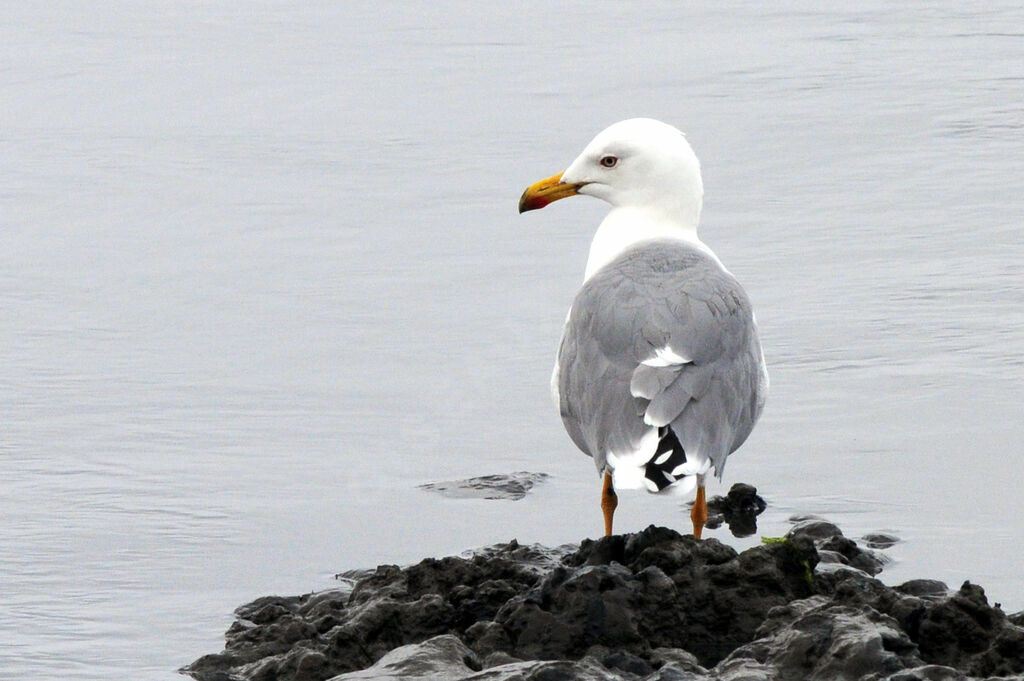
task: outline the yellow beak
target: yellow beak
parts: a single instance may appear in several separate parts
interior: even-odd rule
[[[577,194],[582,184],[565,183],[561,182],[562,173],[540,181],[527,188],[522,195],[519,204],[519,213],[542,208],[555,201]]]

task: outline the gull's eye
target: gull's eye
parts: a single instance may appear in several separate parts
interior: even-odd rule
[[[618,160],[617,156],[608,155],[601,158],[599,162],[603,167],[608,168],[612,168],[617,164]]]

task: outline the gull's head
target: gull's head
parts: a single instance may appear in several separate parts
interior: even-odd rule
[[[615,123],[597,135],[563,173],[538,182],[524,192],[519,205],[520,212],[541,208],[556,200],[577,194],[597,197],[617,208],[630,208],[649,213],[657,219],[670,221],[696,228],[701,212],[703,192],[699,161],[683,134],[675,127],[652,119],[636,118]]]

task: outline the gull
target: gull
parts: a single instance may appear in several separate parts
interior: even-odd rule
[[[705,479],[711,471],[721,480],[727,457],[744,443],[762,412],[768,389],[768,376],[752,306],[744,289],[697,233],[704,195],[700,164],[684,135],[675,127],[646,117],[617,122],[598,134],[564,172],[530,185],[519,200],[520,214],[577,194],[600,198],[612,206],[593,237],[581,287],[568,313],[551,382],[553,396],[570,439],[593,460],[603,481],[601,499],[606,535],[611,535],[619,488],[645,488],[652,493],[687,495],[697,488],[691,515],[694,535],[699,539],[707,518]]]

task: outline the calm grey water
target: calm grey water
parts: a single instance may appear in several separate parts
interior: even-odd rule
[[[521,218],[514,209],[523,186],[562,169],[599,129],[635,114],[662,118],[685,129],[703,161],[707,194],[702,235],[746,286],[756,305],[774,386],[763,421],[726,470],[726,482],[751,481],[770,499],[762,533],[782,534],[792,513],[825,514],[852,535],[886,529],[902,537],[885,578],[973,579],[1010,610],[1024,609],[1024,510],[1019,463],[1024,447],[1024,9],[1016,2],[861,4],[836,10],[811,2],[781,11],[754,2],[694,9],[678,3],[521,3],[513,9],[449,0],[427,8],[375,2],[7,3],[0,15],[0,678],[173,679],[177,667],[219,647],[233,607],[260,595],[328,588],[335,571],[448,553],[508,539],[560,543],[599,533],[598,482],[589,460],[574,451],[549,401],[548,380],[557,338],[603,206],[581,198]],[[453,500],[415,489],[423,482],[518,470],[547,471],[554,478],[519,503]],[[639,494],[623,498],[616,521],[623,532],[656,522],[687,529],[685,511],[672,501]]]

